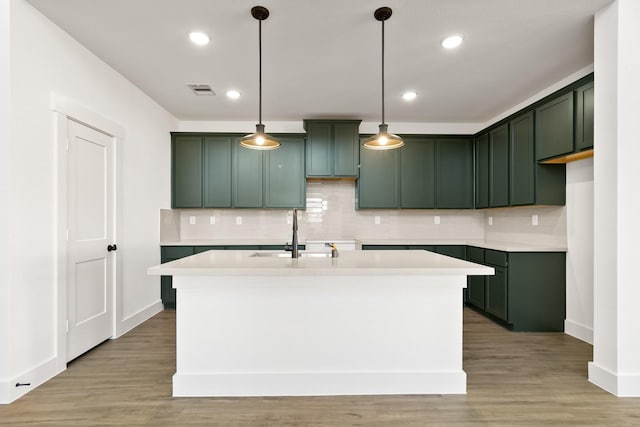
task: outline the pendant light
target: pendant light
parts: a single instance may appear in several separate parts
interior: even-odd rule
[[[385,38],[384,33],[384,22],[392,16],[392,10],[388,7],[380,7],[373,13],[376,20],[381,21],[382,25],[382,122],[379,126],[379,132],[375,135],[366,139],[363,145],[365,148],[373,150],[388,150],[402,147],[404,145],[404,141],[398,136],[387,131],[388,126],[385,122],[385,104],[384,91],[385,87],[384,82],[384,42]]]
[[[252,149],[261,150],[272,150],[280,147],[280,143],[278,140],[264,132],[265,127],[262,123],[262,58],[261,27],[262,21],[267,19],[269,15],[269,12],[267,8],[260,6],[256,6],[251,9],[251,14],[259,23],[259,109],[259,122],[256,126],[256,132],[243,137],[240,142],[241,146]]]

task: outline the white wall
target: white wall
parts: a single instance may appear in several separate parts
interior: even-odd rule
[[[567,164],[567,200],[566,204],[567,216],[567,240],[568,244],[566,282],[566,311],[565,332],[588,343],[593,343],[593,310],[594,302],[593,298],[594,226],[593,212],[594,206],[594,184],[593,159],[587,159]]]
[[[121,146],[121,178],[125,191],[121,196],[122,229],[117,243],[122,257],[122,317],[116,320],[118,332],[122,333],[149,317],[160,309],[158,279],[146,275],[146,268],[159,262],[159,225],[157,212],[170,204],[170,155],[169,132],[177,127],[176,119],[103,62],[48,20],[23,0],[10,0],[11,46],[10,67],[11,75],[11,140],[9,160],[12,166],[9,179],[11,186],[9,254],[8,261],[12,268],[10,326],[10,378],[38,384],[51,375],[51,362],[56,357],[56,234],[57,214],[55,129],[51,104],[52,94],[61,95],[110,120],[124,129],[124,136]],[[27,390],[11,390],[14,399]]]
[[[636,98],[640,90],[640,57],[636,51],[640,40],[640,3],[636,0],[618,0],[596,14],[595,25],[595,70],[598,82],[595,93],[594,141],[596,153],[594,164],[594,346],[593,362],[589,363],[589,381],[618,396],[640,396],[640,313],[637,308],[637,302],[640,298],[637,267],[637,243],[640,238],[640,223],[637,219],[637,213],[640,208],[640,193],[637,188],[640,176],[637,159],[640,155],[640,146],[637,140],[640,133],[640,109]]]
[[[10,102],[9,51],[10,40],[9,17],[9,1],[0,1],[0,296],[0,356],[0,402],[6,402],[9,398],[9,344],[10,336],[9,317],[11,301],[10,276],[11,278],[9,256],[10,251],[9,240],[9,222],[10,190],[10,173],[11,169],[10,154]]]

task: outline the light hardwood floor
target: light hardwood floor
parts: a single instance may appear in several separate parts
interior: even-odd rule
[[[512,426],[575,425],[640,426],[640,398],[617,398],[587,382],[587,363],[591,358],[592,346],[561,333],[511,333],[469,309],[465,309],[464,344],[464,368],[468,375],[468,395],[316,397],[280,398],[171,398],[171,379],[175,366],[175,312],[166,310],[119,339],[107,342],[71,363],[66,371],[10,405],[0,406],[0,425],[17,426],[191,426],[399,426],[462,425]]]

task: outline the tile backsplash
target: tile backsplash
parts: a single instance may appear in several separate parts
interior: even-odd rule
[[[347,180],[308,180],[307,185],[307,208],[299,212],[299,237],[301,241],[310,239],[415,240],[483,239],[505,241],[525,241],[535,244],[566,244],[566,217],[564,207],[538,207],[480,210],[355,210],[355,182]],[[292,210],[224,209],[180,209],[176,210],[161,210],[161,241],[190,240],[269,239],[290,241]],[[531,225],[533,215],[537,215],[538,226]],[[493,225],[486,224],[491,216]]]

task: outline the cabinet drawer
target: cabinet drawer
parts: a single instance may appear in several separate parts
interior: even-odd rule
[[[508,267],[508,253],[504,252],[486,249],[485,252],[485,262],[488,264],[500,267]]]
[[[468,248],[467,246],[467,260],[473,262],[480,263],[484,263],[485,261],[485,250],[481,248],[473,247],[469,246]]]
[[[162,259],[178,259],[195,254],[192,246],[163,246],[161,249],[161,255]]]

